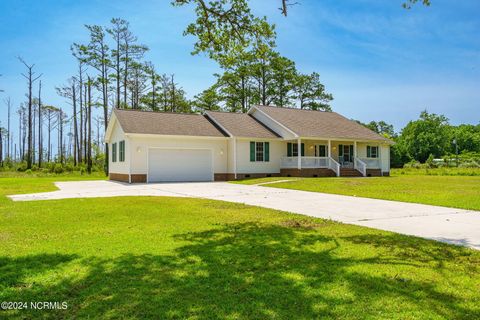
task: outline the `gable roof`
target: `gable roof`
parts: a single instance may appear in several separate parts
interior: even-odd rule
[[[125,133],[145,134],[168,135],[194,136],[217,137],[225,137],[226,135],[223,131],[205,117],[199,114],[172,113],[121,109],[114,109],[114,113],[122,128]]]
[[[335,112],[330,112],[298,109],[292,108],[265,106],[255,106],[248,112],[251,113],[253,109],[257,109],[276,121],[293,132],[300,137],[330,138],[335,139],[342,139],[375,140],[379,141],[390,142],[392,141],[378,134],[356,122],[348,119]]]
[[[277,134],[263,124],[252,116],[248,114],[242,113],[221,112],[215,111],[207,111],[205,114],[217,123],[231,135],[237,137],[260,138],[280,138]]]

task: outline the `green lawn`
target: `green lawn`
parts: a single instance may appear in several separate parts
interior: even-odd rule
[[[35,202],[10,202],[4,194],[52,190],[51,178],[0,178],[0,301],[66,301],[69,309],[53,311],[0,311],[0,317],[27,318],[62,318],[243,319],[474,319],[480,318],[480,252],[469,249],[402,235],[238,204],[198,199],[145,197],[58,200]]]
[[[395,172],[391,177],[345,178],[272,178],[251,179],[234,182],[244,184],[255,184],[285,180],[292,180],[287,182],[269,183],[266,187],[282,188],[363,197],[419,203],[467,209],[480,210],[480,176],[452,176],[411,174],[413,173],[401,174]]]

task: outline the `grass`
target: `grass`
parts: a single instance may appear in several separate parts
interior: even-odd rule
[[[372,198],[434,205],[476,210],[480,210],[480,176],[454,176],[411,174],[412,173],[403,174],[399,171],[393,171],[391,177],[347,178],[271,178],[251,179],[234,182],[244,184],[255,184],[290,179],[292,181],[273,183],[264,186],[270,187],[291,189]]]
[[[480,168],[473,168],[451,167],[442,167],[438,168],[410,168],[392,169],[390,173],[394,176],[401,175],[422,175],[445,176],[480,176]]]
[[[52,182],[67,181],[92,180],[104,180],[108,178],[102,173],[92,173],[91,175],[78,173],[52,174],[45,174],[41,173],[37,174],[34,173],[28,174],[20,172],[11,171],[9,172],[0,172],[0,186],[1,190],[0,197],[0,204],[7,199],[2,195],[7,195],[27,193],[44,192],[58,190]]]
[[[69,305],[67,310],[20,310],[0,311],[0,317],[23,318],[63,318],[204,319],[366,319],[474,319],[480,317],[480,252],[465,248],[392,233],[239,204],[198,199],[152,197],[138,197],[58,200],[34,202],[12,202],[3,196],[12,192],[52,191],[51,178],[2,178],[0,184],[0,301],[65,301]]]

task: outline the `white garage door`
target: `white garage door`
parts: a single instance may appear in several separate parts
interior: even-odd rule
[[[213,167],[212,154],[211,150],[203,149],[163,149],[149,148],[148,179],[149,182],[189,181],[213,181]]]

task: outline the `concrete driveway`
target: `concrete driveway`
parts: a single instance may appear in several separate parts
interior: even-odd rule
[[[80,182],[57,182],[58,191],[33,194],[8,196],[15,201],[47,200],[56,199],[123,196],[165,196],[203,198],[248,204],[343,222],[427,238],[450,243],[467,246],[480,250],[480,211],[473,211],[417,204],[354,197],[266,187],[242,185],[221,182],[205,183],[127,184],[109,181],[84,181]]]

